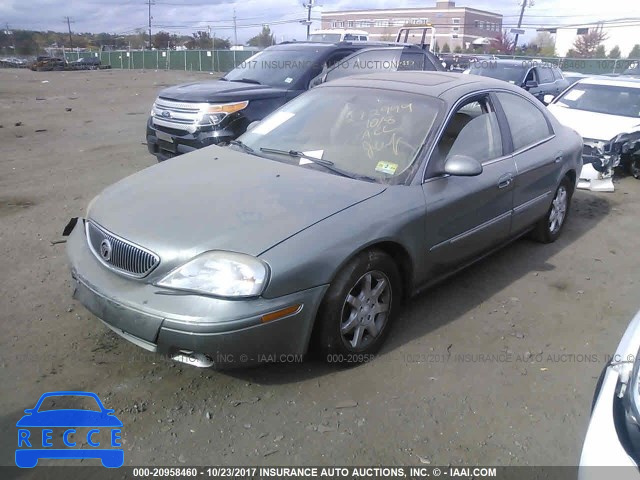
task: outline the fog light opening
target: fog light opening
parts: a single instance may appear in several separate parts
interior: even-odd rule
[[[179,350],[176,354],[172,356],[172,360],[183,363],[200,368],[208,368],[213,366],[214,362],[208,355],[191,351],[183,350]]]

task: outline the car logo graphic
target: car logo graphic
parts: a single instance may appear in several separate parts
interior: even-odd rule
[[[120,442],[122,422],[113,414],[114,410],[105,408],[97,395],[91,392],[75,391],[47,392],[41,396],[34,408],[25,410],[26,415],[17,422],[18,432],[18,447],[15,452],[15,464],[21,468],[34,468],[40,459],[100,459],[105,468],[120,468],[124,462],[124,452]],[[42,407],[43,401],[53,396],[56,400],[87,400],[97,406],[97,410],[68,408],[49,409]],[[86,437],[75,439],[77,429],[87,429]],[[54,448],[53,441],[62,438],[65,448]],[[52,433],[54,428],[65,430],[61,435]],[[103,441],[106,434],[108,434],[108,442]],[[80,444],[85,448],[73,448]]]
[[[112,247],[111,242],[107,239],[103,239],[100,245],[100,254],[102,258],[106,261],[110,261],[112,252]]]
[[[171,113],[170,112],[165,110],[166,111],[162,111],[161,116],[165,118],[169,118],[171,117]]]

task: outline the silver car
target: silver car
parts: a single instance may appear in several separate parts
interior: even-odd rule
[[[107,188],[91,202],[85,218],[69,225],[68,254],[75,286],[74,296],[118,334],[143,348],[201,366],[238,366],[302,356],[312,344],[332,363],[367,362],[381,346],[403,300],[528,232],[542,242],[554,242],[563,231],[581,162],[582,139],[574,131],[559,124],[531,94],[499,80],[440,72],[395,72],[335,80],[299,96],[251,128],[230,147],[209,147],[146,169]]]

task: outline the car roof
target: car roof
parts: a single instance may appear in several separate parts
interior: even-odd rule
[[[622,86],[636,88],[640,88],[640,78],[628,77],[622,77],[618,76],[614,77],[610,76],[595,76],[589,77],[579,80],[579,84],[592,84],[597,85],[618,86]]]
[[[488,77],[448,72],[416,71],[398,71],[394,72],[375,73],[337,79],[322,85],[322,88],[345,86],[354,86],[385,89],[411,92],[441,98],[445,100],[452,100],[465,93],[489,88],[507,90],[522,94],[522,89],[506,82]],[[456,89],[455,94],[447,95],[452,89]]]
[[[283,42],[269,47],[264,50],[294,50],[304,48],[318,48],[331,49],[342,46],[350,46],[355,45],[365,48],[372,47],[407,47],[422,50],[419,45],[411,43],[373,41],[367,40],[369,41],[352,41],[330,42],[317,42],[307,41]]]

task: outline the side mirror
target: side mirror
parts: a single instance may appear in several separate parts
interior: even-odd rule
[[[464,155],[453,155],[446,160],[444,167],[445,173],[454,176],[476,176],[481,174],[483,170],[482,165],[474,158]]]
[[[543,102],[546,104],[550,104],[553,100],[555,97],[556,96],[549,94],[545,94],[543,98]]]
[[[257,120],[252,122],[247,126],[246,131],[248,132],[255,128],[260,122],[260,120]]]
[[[537,88],[539,85],[537,81],[533,80],[530,80],[525,82],[525,87],[526,89]]]

